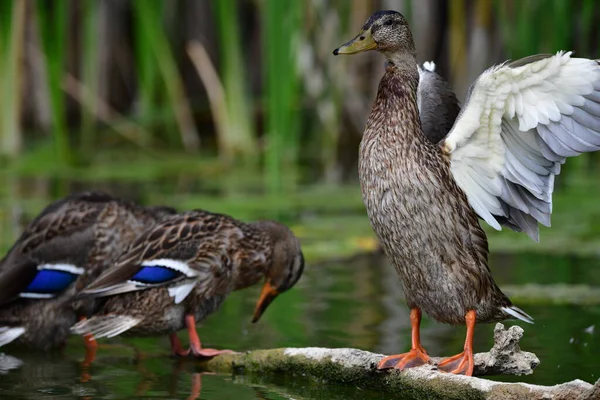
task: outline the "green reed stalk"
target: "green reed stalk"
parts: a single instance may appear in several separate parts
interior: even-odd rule
[[[227,122],[226,137],[219,139],[221,143],[229,148],[228,153],[239,155],[243,160],[252,161],[257,155],[257,144],[253,126],[252,105],[246,85],[248,78],[246,62],[244,58],[239,26],[238,8],[239,4],[237,0],[220,0],[213,3],[219,34],[221,73],[227,108],[228,121]]]
[[[89,107],[81,106],[81,137],[80,148],[84,159],[89,160],[95,144],[95,118],[94,111],[96,107],[96,100],[98,97],[98,75],[99,67],[98,46],[99,42],[98,37],[98,3],[94,0],[82,0],[82,12],[83,16],[82,29],[83,36],[81,68],[82,68],[82,83],[86,87],[90,94],[89,99],[91,103]]]
[[[592,49],[590,45],[593,31],[594,29],[594,18],[595,12],[598,6],[598,2],[595,0],[582,0],[581,7],[580,16],[581,20],[581,30],[580,35],[578,39],[580,46],[586,53],[592,52],[591,56],[596,56],[599,54],[593,54],[595,49]]]
[[[573,23],[574,9],[574,2],[562,0],[553,0],[552,5],[552,29],[549,31],[553,33],[551,37],[552,42],[551,46],[555,51],[559,49],[567,50],[572,45],[575,31]]]
[[[13,157],[20,153],[22,146],[22,134],[19,122],[22,102],[22,92],[20,83],[22,79],[21,56],[23,45],[25,22],[25,0],[14,2],[3,2],[0,8],[0,13],[3,15],[0,20],[0,71],[1,75],[0,88],[1,97],[0,101],[1,117],[0,126],[0,155]]]
[[[136,70],[138,79],[137,102],[138,100],[137,110],[138,118],[142,124],[152,123],[155,119],[155,114],[159,106],[157,99],[161,92],[160,79],[160,75],[153,51],[153,47],[148,37],[144,33],[146,28],[146,24],[139,20],[146,15],[136,15],[136,22],[134,25],[134,43]],[[142,137],[142,142],[148,145],[152,137]],[[173,138],[170,134],[166,139]],[[156,23],[155,20],[150,23]]]
[[[592,44],[594,41],[592,40],[595,29],[594,19],[597,11],[600,6],[596,0],[582,0],[580,12],[580,33],[577,39],[579,50],[578,54],[587,57],[600,57],[598,49],[592,48]],[[588,170],[598,170],[598,166],[600,166],[600,154],[596,153],[589,153],[586,161],[587,161]]]
[[[142,51],[148,50],[153,54],[152,61],[156,63],[166,87],[166,93],[172,110],[180,131],[183,146],[186,151],[193,152],[199,150],[200,140],[185,93],[182,79],[177,67],[177,64],[164,30],[159,11],[163,5],[162,1],[145,2],[141,1],[133,1],[137,21],[139,25],[137,43],[144,42],[143,46],[148,45]],[[149,81],[153,78],[151,71],[145,70],[144,82],[146,90],[151,90]],[[137,62],[150,62],[150,57],[148,56]],[[153,96],[150,91],[146,96]]]
[[[58,162],[64,165],[72,165],[74,161],[72,150],[70,143],[65,111],[65,96],[61,84],[64,77],[66,54],[66,46],[68,38],[68,14],[70,2],[66,1],[58,1],[51,4],[44,0],[40,0],[36,3],[37,16],[40,29],[41,42],[44,49],[44,60],[48,75],[48,79],[53,138],[55,144]]]
[[[302,2],[283,2],[275,0],[266,0],[264,4],[265,21],[263,25],[264,48],[266,55],[265,77],[266,87],[266,100],[268,117],[267,122],[267,133],[268,145],[266,154],[267,184],[272,193],[279,193],[282,189],[283,182],[294,182],[294,170],[298,159],[299,147],[299,138],[297,101],[300,87],[300,80],[296,70],[296,47],[300,25],[302,6]],[[283,179],[283,173],[291,175],[293,179]]]

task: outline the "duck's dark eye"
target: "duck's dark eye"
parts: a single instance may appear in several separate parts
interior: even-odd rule
[[[393,20],[389,20],[385,21],[384,25],[389,26],[393,25]]]
[[[359,39],[362,41],[363,40],[365,40],[365,36],[361,36]]]

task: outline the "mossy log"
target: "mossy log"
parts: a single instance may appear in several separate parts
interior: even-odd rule
[[[432,358],[432,365],[409,369],[405,371],[377,371],[376,366],[382,355],[354,349],[295,348],[282,348],[221,355],[207,362],[205,368],[212,372],[275,373],[286,373],[308,375],[328,382],[351,385],[362,388],[401,393],[403,398],[483,399],[548,399],[592,399],[594,387],[585,381],[577,380],[553,386],[542,386],[523,383],[505,383],[474,377],[458,376],[437,371],[435,365],[441,358]],[[489,352],[476,354],[474,375],[520,375],[531,374],[540,360],[532,353],[520,351],[519,342],[524,330],[516,325],[506,330],[502,324],[497,324],[494,333],[495,344]]]

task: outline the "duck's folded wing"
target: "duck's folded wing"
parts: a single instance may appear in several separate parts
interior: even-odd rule
[[[22,243],[18,243],[9,253],[2,263],[0,270],[0,305],[18,298],[41,299],[49,299],[59,296],[72,286],[75,281],[85,272],[84,259],[80,253],[84,253],[93,240],[89,229],[80,231],[75,235],[55,236],[37,245],[33,251],[26,253],[22,251]]]
[[[454,123],[460,111],[460,106],[455,94],[450,87],[449,83],[435,71],[435,64],[432,62],[426,62],[421,66],[419,64],[419,82],[417,94],[417,100],[423,133],[433,143],[438,143],[448,134]]]
[[[93,244],[94,237],[91,229],[104,206],[115,198],[101,192],[78,192],[58,200],[49,205],[32,221],[28,225],[4,258],[0,263],[0,304],[21,297],[42,299],[55,297],[70,286],[83,272],[85,259],[88,250]]]
[[[209,268],[204,268],[195,258],[196,247],[193,243],[199,239],[193,234],[199,230],[192,228],[193,223],[179,216],[174,216],[151,228],[138,238],[119,258],[115,265],[100,276],[87,287],[78,294],[80,298],[101,297],[158,287],[167,287],[176,304],[181,302],[191,291],[194,287],[207,278],[205,275],[209,274]]]
[[[598,61],[571,57],[571,53],[560,52],[555,55],[539,55],[496,67],[484,72],[472,86],[464,108],[448,136],[440,146],[450,157],[452,175],[457,183],[466,194],[469,202],[478,215],[494,228],[500,230],[502,225],[525,232],[534,240],[539,240],[538,222],[549,227],[555,177],[566,158],[600,149],[600,66]]]
[[[35,277],[37,273],[37,263],[27,257],[22,257],[19,259],[14,261],[10,258],[3,262],[3,267],[0,271],[0,304],[3,304],[15,298],[19,297],[20,292],[24,290]]]

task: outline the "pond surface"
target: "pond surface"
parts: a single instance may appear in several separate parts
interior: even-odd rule
[[[328,347],[352,347],[389,354],[407,350],[411,344],[408,312],[394,271],[380,255],[369,255],[346,260],[310,265],[297,287],[280,297],[257,324],[249,323],[259,288],[237,292],[230,296],[219,313],[209,317],[199,331],[206,346],[242,350],[262,348],[319,346]],[[197,363],[191,360],[177,360],[168,356],[168,338],[116,339],[103,341],[96,360],[87,371],[79,366],[83,355],[80,338],[74,337],[65,351],[48,355],[35,354],[24,349],[5,347],[4,352],[21,360],[23,365],[0,376],[0,399],[45,399],[94,398],[111,399],[135,397],[150,398],[198,398],[211,400],[224,399],[386,399],[394,396],[319,382],[300,376],[227,376],[202,374]],[[534,303],[514,301],[536,319],[536,325],[519,324],[526,330],[520,346],[525,350],[535,352],[542,362],[532,376],[492,378],[543,384],[553,384],[579,378],[591,382],[598,379],[600,372],[600,305],[546,304],[538,300]],[[535,282],[547,284],[562,282],[600,285],[600,260],[587,258],[546,256],[527,254],[509,255],[501,254],[492,258],[491,265],[501,286]],[[464,328],[443,325],[425,317],[422,332],[424,345],[432,355],[450,355],[460,352],[464,338]],[[493,325],[479,325],[475,337],[475,351],[487,351],[492,344]]]
[[[289,224],[302,240],[307,260],[306,272],[295,288],[279,297],[269,308],[258,324],[250,322],[260,287],[233,293],[219,312],[209,317],[198,330],[205,346],[242,351],[263,348],[320,346],[325,347],[350,347],[388,354],[406,351],[410,346],[409,310],[405,306],[398,278],[394,270],[381,255],[375,254],[322,262],[317,261],[376,247],[356,185],[345,188],[300,190],[296,195],[267,200],[237,182],[225,185],[206,178],[200,183],[195,175],[160,180],[113,182],[69,182],[36,178],[25,180],[2,177],[6,185],[0,185],[0,250],[5,251],[19,233],[22,225],[36,215],[50,200],[77,190],[97,188],[148,204],[169,204],[184,210],[199,207],[230,214],[241,219],[275,218]],[[551,385],[579,378],[593,383],[600,375],[600,257],[560,256],[572,250],[600,255],[600,210],[596,203],[600,193],[589,192],[594,186],[582,185],[583,189],[558,197],[554,229],[542,231],[542,248],[522,236],[506,232],[490,237],[492,252],[490,264],[498,283],[508,294],[515,293],[514,302],[535,318],[535,326],[514,321],[526,330],[520,347],[538,355],[542,362],[533,375],[526,377],[495,377],[491,379]],[[63,351],[45,355],[12,346],[0,349],[0,383],[0,399],[46,399],[199,398],[208,400],[229,399],[389,399],[397,396],[319,382],[304,376],[237,375],[231,376],[204,374],[195,361],[170,358],[168,338],[117,338],[101,341],[97,359],[88,370],[81,369],[83,351],[81,338],[75,336]],[[465,328],[439,324],[425,316],[422,326],[422,342],[431,355],[445,356],[460,353],[464,340]],[[557,283],[592,287],[594,294],[580,297],[576,289],[565,296],[545,296],[543,288]],[[488,351],[492,344],[493,328],[493,324],[476,327],[475,351]],[[535,297],[522,295],[525,284],[542,284],[542,294]],[[3,365],[13,365],[13,369],[3,371]],[[581,206],[566,210],[575,201]],[[508,253],[501,248],[518,249]],[[529,247],[543,253],[530,253]],[[187,344],[183,331],[179,337]]]

